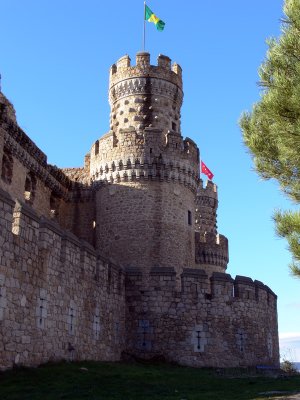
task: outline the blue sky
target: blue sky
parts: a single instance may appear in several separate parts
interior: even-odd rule
[[[282,355],[290,354],[295,361],[300,361],[300,300],[299,296],[300,282],[289,275],[287,266],[290,260],[286,242],[276,237],[272,220],[273,209],[294,207],[279,191],[276,182],[261,181],[254,171],[251,158],[242,142],[238,121],[242,112],[251,109],[252,104],[260,98],[257,71],[266,54],[266,38],[279,35],[283,4],[281,0],[253,0],[246,2],[239,0],[217,0],[208,2],[189,0],[182,2],[174,0],[149,0],[147,4],[166,24],[164,32],[157,32],[153,24],[146,23],[146,50],[150,52],[152,64],[160,53],[167,55],[182,66],[185,96],[182,111],[182,134],[195,140],[200,148],[201,157],[215,175],[214,181],[219,187],[218,231],[229,238],[230,254],[229,274],[249,276],[267,283],[278,296],[279,329],[282,340]],[[97,0],[0,0],[0,72],[2,76],[2,90],[15,106],[19,123],[24,130],[48,156],[48,162],[63,167],[81,166],[85,155],[93,142],[107,131],[109,126],[108,85],[109,66],[125,54],[129,54],[134,63],[135,52],[142,50],[143,0],[101,2]]]

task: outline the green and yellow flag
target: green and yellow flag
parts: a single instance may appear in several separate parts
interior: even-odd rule
[[[153,22],[155,25],[158,31],[163,31],[165,24],[162,20],[157,17],[145,3],[145,20],[147,20],[149,22]]]

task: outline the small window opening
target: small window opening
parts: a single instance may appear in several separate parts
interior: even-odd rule
[[[188,210],[188,224],[191,225],[192,225],[192,214],[190,210]]]
[[[172,122],[172,130],[175,131],[177,130],[177,126],[175,122]]]
[[[2,160],[2,164],[1,177],[3,181],[11,185],[13,173],[13,158],[11,153],[8,149],[4,148],[3,156]]]
[[[36,193],[36,188],[37,180],[35,176],[32,172],[31,172],[27,174],[25,182],[25,186],[24,197],[26,202],[30,204],[32,204],[34,200]]]
[[[59,199],[52,193],[50,197],[50,212],[52,217],[57,217],[58,215],[59,203]]]
[[[152,154],[152,148],[150,148],[150,154]]]
[[[95,143],[95,155],[98,155],[99,153],[99,143],[98,139]]]

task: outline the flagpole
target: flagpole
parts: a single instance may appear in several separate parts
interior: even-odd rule
[[[145,51],[145,25],[146,27],[145,20],[145,13],[146,3],[144,0],[144,8],[143,23],[143,51]]]

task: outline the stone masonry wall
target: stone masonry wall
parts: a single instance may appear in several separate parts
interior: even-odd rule
[[[143,358],[163,357],[169,361],[197,367],[225,367],[267,365],[279,366],[278,334],[276,304],[276,296],[268,287],[257,281],[253,282],[250,278],[238,277],[234,280],[229,275],[221,273],[214,273],[210,281],[204,271],[191,269],[184,269],[181,278],[181,285],[179,289],[174,268],[152,268],[147,286],[144,285],[141,269],[131,269],[127,270],[126,291],[127,310],[126,315],[127,353]]]
[[[217,188],[211,181],[204,189],[199,174],[199,149],[192,140],[181,136],[180,110],[183,98],[181,68],[167,57],[160,54],[156,65],[150,65],[150,54],[143,52],[136,55],[136,65],[132,65],[129,56],[122,57],[110,69],[109,100],[111,108],[110,131],[94,143],[90,151],[85,157],[84,167],[60,169],[47,163],[47,157],[18,125],[12,104],[0,92],[0,370],[19,365],[31,366],[58,360],[120,360],[123,353],[147,359],[158,357],[190,366],[230,367],[263,364],[278,366],[279,361],[276,296],[265,284],[246,277],[238,277],[234,280],[225,273],[228,261],[228,240],[217,232]]]
[[[105,256],[110,257],[119,265],[140,267],[148,270],[154,266],[174,266],[179,274],[183,267],[193,267],[195,262],[194,258],[195,250],[194,227],[194,195],[181,184],[156,181],[135,181],[116,184],[104,185],[96,193],[97,219],[96,234],[98,247]],[[189,211],[191,216],[189,222]]]
[[[112,66],[110,71],[109,100],[111,108],[110,121],[110,129],[117,133],[118,138],[118,131],[123,128],[135,127],[139,131],[147,127],[161,128],[163,130],[172,130],[180,133],[180,110],[182,103],[183,96],[182,87],[182,74],[181,67],[177,64],[171,65],[171,61],[168,56],[159,55],[156,66],[150,64],[150,54],[145,52],[141,52],[136,54],[136,65],[131,67],[131,61],[129,57],[125,56],[120,59]]]
[[[38,215],[43,215],[49,217],[53,217],[53,197],[56,201],[56,208],[58,209],[61,203],[67,201],[69,192],[71,188],[71,180],[58,168],[47,163],[47,157],[35,144],[18,125],[16,120],[14,108],[1,92],[0,94],[0,189],[7,191],[12,198],[16,198],[29,204],[34,208]]]
[[[0,190],[0,368],[5,369],[16,365],[36,365],[50,360],[73,359],[87,359],[118,360],[124,347],[125,323],[124,274],[119,268],[101,258],[87,243],[79,241],[75,236],[60,229],[58,225],[44,218],[40,219],[29,206],[14,201],[4,192]]]

